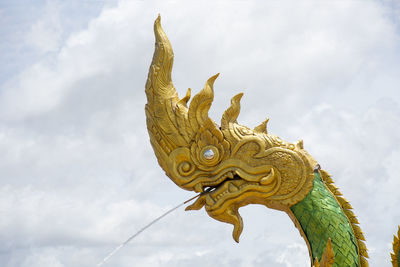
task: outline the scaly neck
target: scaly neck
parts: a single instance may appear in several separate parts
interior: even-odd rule
[[[311,259],[317,258],[320,260],[325,250],[328,238],[332,240],[332,246],[335,256],[335,263],[332,265],[336,267],[349,266],[360,266],[357,242],[354,232],[348,219],[340,205],[333,194],[328,189],[321,179],[319,173],[315,173],[313,188],[303,200],[290,208],[295,218],[299,222],[295,224],[300,226],[303,237],[309,245]]]

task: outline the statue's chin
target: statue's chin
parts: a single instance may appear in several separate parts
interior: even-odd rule
[[[209,216],[219,221],[229,223],[234,226],[233,235],[234,240],[238,242],[241,233],[243,229],[243,224],[242,219],[238,211],[239,208],[248,204],[261,204],[265,203],[265,200],[276,193],[280,185],[280,175],[278,175],[272,170],[268,175],[260,178],[259,181],[248,181],[237,175],[230,179],[225,180],[218,185],[206,188],[205,192],[195,201],[195,203],[187,207],[186,210],[196,210],[200,209],[204,206]]]

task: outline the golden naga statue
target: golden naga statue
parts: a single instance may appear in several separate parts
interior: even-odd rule
[[[158,16],[154,25],[156,41],[154,54],[145,88],[147,99],[146,109],[147,124],[150,140],[159,164],[174,183],[184,189],[202,193],[195,203],[185,209],[190,210],[197,210],[203,207],[212,218],[234,225],[233,238],[237,243],[243,228],[242,219],[238,211],[240,207],[250,204],[262,204],[269,208],[280,210],[287,213],[292,220],[307,244],[313,266],[358,266],[363,267],[368,266],[366,248],[362,231],[349,203],[341,194],[328,173],[320,168],[318,164],[303,148],[303,142],[289,143],[267,132],[268,119],[253,129],[239,124],[237,120],[240,110],[241,92],[232,98],[230,107],[224,112],[219,126],[207,115],[213,100],[213,86],[218,74],[209,78],[204,87],[187,105],[192,93],[189,88],[185,97],[179,99],[171,79],[173,60],[172,46],[162,28]],[[399,239],[395,237],[392,258],[393,266],[399,266]]]

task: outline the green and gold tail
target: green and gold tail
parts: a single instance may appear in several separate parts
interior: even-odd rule
[[[399,255],[400,249],[400,243],[399,239],[400,235],[400,226],[399,226],[397,235],[398,236],[394,235],[393,246],[393,253],[391,253],[391,256],[393,267],[399,267],[400,265],[400,259]]]

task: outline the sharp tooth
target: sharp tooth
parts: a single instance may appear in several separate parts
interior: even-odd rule
[[[263,177],[260,181],[260,184],[263,185],[267,185],[271,183],[274,179],[275,173],[274,174],[274,169],[271,169],[271,171],[268,175],[268,176]]]
[[[208,206],[212,206],[216,203],[214,199],[208,194],[206,197],[206,203]]]
[[[227,175],[229,178],[233,179],[234,176],[232,172],[228,172]]]
[[[194,188],[195,192],[200,193],[202,193],[204,191],[202,185],[199,183],[195,185]]]
[[[228,189],[230,193],[233,193],[239,191],[239,188],[235,185],[233,183],[229,183]]]

